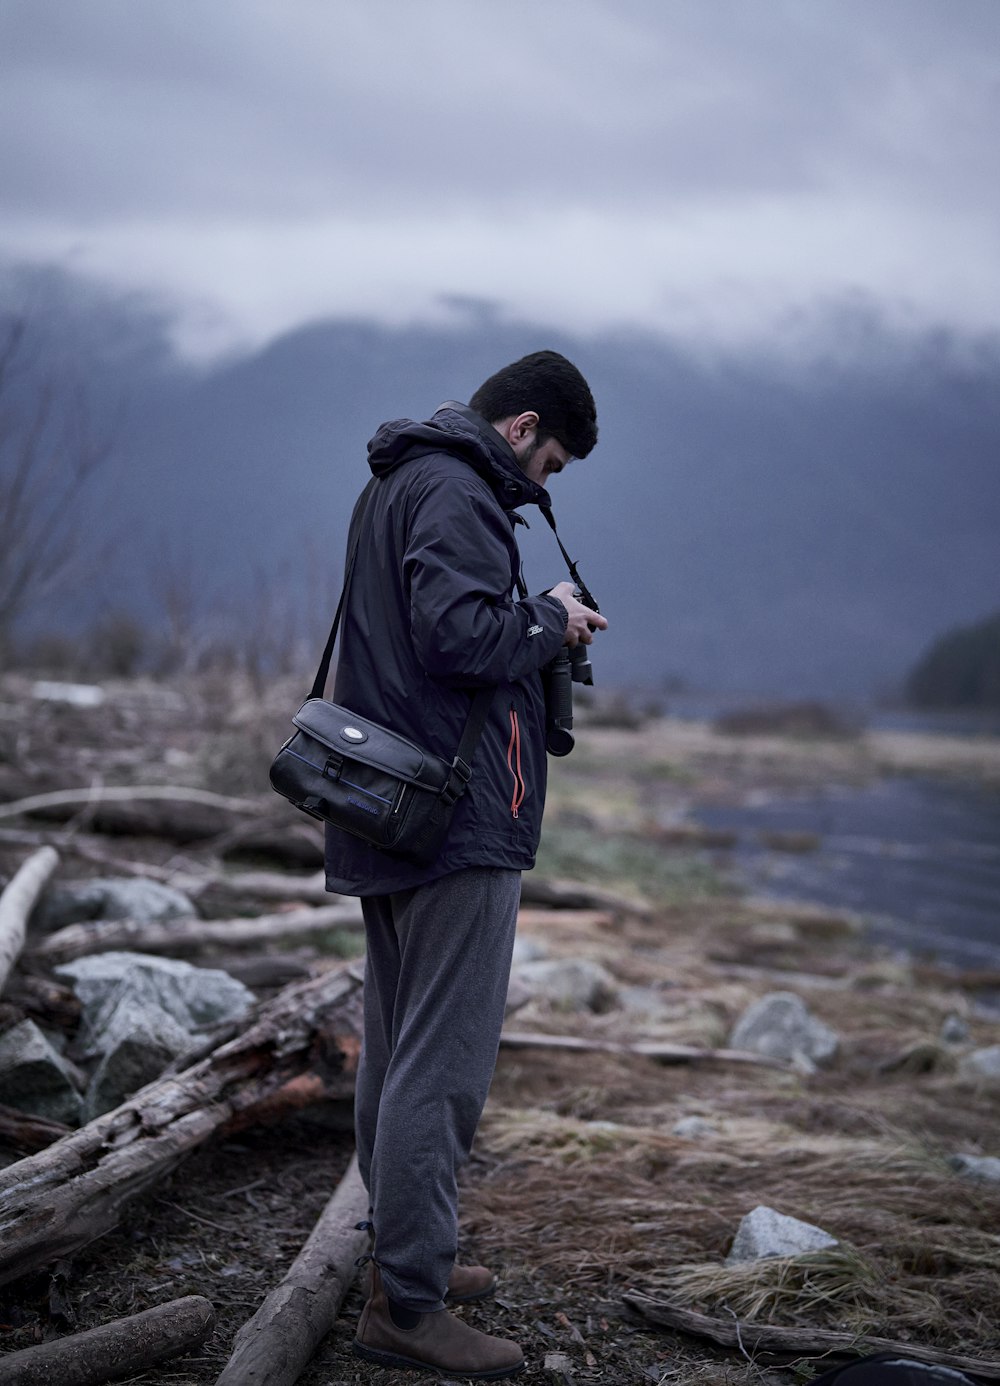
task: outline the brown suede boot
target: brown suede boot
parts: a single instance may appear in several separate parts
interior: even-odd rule
[[[460,1304],[478,1301],[486,1298],[493,1294],[496,1288],[496,1277],[488,1268],[481,1266],[466,1266],[456,1263],[453,1268],[448,1280],[445,1296],[446,1301],[453,1304]],[[367,1289],[369,1296],[373,1293],[375,1266],[371,1261],[367,1281]]]
[[[443,1375],[468,1379],[497,1379],[513,1375],[523,1370],[526,1364],[518,1344],[482,1333],[445,1310],[421,1315],[416,1328],[406,1330],[398,1328],[392,1321],[387,1300],[377,1268],[373,1267],[372,1292],[362,1311],[353,1345],[356,1355],[385,1367],[430,1369]]]
[[[449,1276],[445,1298],[448,1302],[456,1304],[477,1301],[490,1296],[496,1289],[496,1278],[488,1268],[481,1266],[464,1266],[456,1263]]]

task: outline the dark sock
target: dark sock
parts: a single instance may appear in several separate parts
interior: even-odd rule
[[[418,1311],[409,1310],[387,1295],[389,1314],[394,1325],[401,1330],[411,1330],[417,1327],[422,1316]]]

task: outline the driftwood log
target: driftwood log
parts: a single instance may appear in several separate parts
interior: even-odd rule
[[[563,880],[538,877],[532,872],[522,876],[521,905],[539,905],[554,909],[609,910],[620,913],[648,916],[654,911],[649,902],[616,892]]]
[[[612,927],[615,921],[616,913],[607,909],[561,908],[557,909],[521,905],[518,915],[518,923],[520,927],[530,930],[543,930],[559,926],[589,930]]]
[[[219,964],[232,977],[241,982],[251,990],[276,989],[295,981],[303,980],[313,975],[310,963],[298,955],[270,952],[239,956],[227,955],[224,964]]]
[[[119,856],[108,849],[103,839],[85,833],[37,828],[0,828],[0,844],[28,848],[51,845],[63,854],[93,863],[122,876],[144,877],[172,885],[185,893],[210,914],[217,904],[223,911],[242,901],[292,901],[304,904],[328,904],[337,898],[325,890],[324,872],[318,871],[307,875],[265,870],[219,871],[207,867],[195,870],[193,862],[181,869]]]
[[[259,813],[260,805],[258,801],[223,796],[210,791],[175,786],[95,787],[51,791],[0,804],[0,819],[43,813],[48,810],[65,809],[75,812],[86,810],[96,805],[115,803],[161,802],[181,803],[184,807],[200,806],[228,813]]]
[[[1000,1380],[1000,1363],[947,1352],[893,1339],[811,1328],[783,1327],[729,1319],[723,1320],[636,1292],[624,1294],[624,1302],[650,1322],[714,1342],[719,1346],[782,1357],[850,1357],[890,1351],[927,1364],[945,1366],[988,1381]]]
[[[324,932],[334,929],[363,929],[363,919],[360,902],[353,902],[290,910],[265,916],[207,921],[199,918],[149,922],[128,920],[92,921],[69,925],[45,937],[31,951],[32,958],[52,966],[83,956],[118,949],[175,955],[193,952],[206,947],[250,947],[293,935]],[[557,911],[527,908],[519,910],[518,923],[531,930],[544,927],[553,921],[585,929],[612,925],[613,915],[607,911],[568,909]]]
[[[185,1071],[151,1083],[113,1111],[104,1114],[44,1150],[0,1170],[0,1284],[10,1282],[84,1246],[115,1226],[124,1207],[214,1134],[241,1129],[325,1099],[350,1096],[360,1047],[361,977],[357,970],[345,967],[288,987],[260,1007],[246,1030]]]
[[[149,922],[128,920],[91,921],[67,926],[47,936],[32,951],[32,957],[49,964],[63,963],[85,955],[120,949],[151,953],[181,954],[212,946],[237,947],[257,945],[292,935],[322,932],[338,928],[361,928],[363,924],[360,902],[291,910],[262,917],[207,921],[199,918]]]
[[[92,1386],[134,1375],[159,1362],[173,1358],[203,1343],[214,1329],[215,1313],[212,1304],[202,1296],[187,1296],[128,1317],[115,1320],[97,1328],[0,1356],[0,1386]]]
[[[46,1118],[31,1115],[15,1108],[0,1104],[0,1143],[19,1151],[31,1152],[43,1149],[70,1132],[72,1128]]]
[[[0,895],[0,992],[4,988],[11,971],[24,945],[27,919],[58,864],[58,854],[48,846],[41,848],[25,861]]]
[[[293,1386],[324,1336],[330,1331],[356,1273],[356,1261],[368,1245],[368,1233],[356,1225],[368,1216],[368,1194],[361,1181],[356,1155],[287,1275],[235,1337],[233,1354],[215,1386]]]
[[[501,1036],[500,1045],[507,1048],[558,1050],[566,1052],[596,1052],[642,1056],[666,1063],[714,1062],[755,1065],[789,1070],[793,1065],[783,1060],[746,1051],[698,1047],[652,1041],[622,1042],[586,1039],[574,1036],[527,1032],[504,1031]]]
[[[261,804],[252,800],[231,798],[202,790],[168,786],[128,787],[96,787],[49,791],[0,804],[0,819],[24,816],[59,822],[80,821],[102,833],[130,836],[154,836],[172,841],[189,842],[214,838],[232,829],[241,818],[261,813]]]
[[[50,977],[29,971],[19,970],[10,978],[3,999],[18,1008],[22,1014],[33,1017],[45,1028],[58,1028],[68,1031],[75,1029],[79,1022],[82,1010],[81,1003],[71,988]],[[29,962],[31,954],[26,952],[22,958]]]

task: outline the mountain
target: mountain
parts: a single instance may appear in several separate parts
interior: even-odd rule
[[[99,479],[90,523],[95,538],[113,543],[100,582],[47,611],[50,624],[98,604],[131,606],[144,619],[159,619],[165,584],[182,584],[204,618],[241,604],[247,642],[274,636],[273,625],[304,611],[312,643],[333,611],[348,513],[367,476],[365,442],[383,418],[429,415],[444,398],[465,399],[496,366],[543,345],[563,351],[584,370],[598,402],[601,442],[551,485],[560,532],[612,626],[593,651],[599,681],[657,686],[669,678],[748,695],[863,697],[897,683],[931,638],[950,626],[975,619],[1000,605],[1000,470],[997,466],[1000,341],[895,331],[870,310],[841,306],[816,321],[810,351],[719,350],[625,331],[575,339],[543,325],[499,321],[485,305],[470,304],[454,326],[391,328],[364,321],[312,322],[240,357],[197,368],[179,361],[169,347],[169,319],[142,303],[115,300],[54,271],[33,286],[31,322],[39,362],[58,358],[85,386],[92,412],[114,432],[115,460]],[[565,576],[552,536],[531,512],[523,546],[528,586],[539,591]]]

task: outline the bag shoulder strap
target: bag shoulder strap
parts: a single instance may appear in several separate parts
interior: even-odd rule
[[[331,627],[309,695],[310,699],[323,697],[344,605],[349,588],[358,549],[363,518],[378,479],[373,476],[360,496],[352,513],[349,531],[353,531],[345,568],[344,582]]]
[[[356,560],[364,518],[379,478],[373,477],[360,495],[353,512],[349,528],[351,540],[346,562],[344,581],[331,627],[309,695],[310,699],[323,697],[345,603]],[[496,691],[493,685],[479,689],[474,695],[458,749],[452,763],[452,773],[446,793],[453,792],[456,799],[471,776],[471,763]]]

